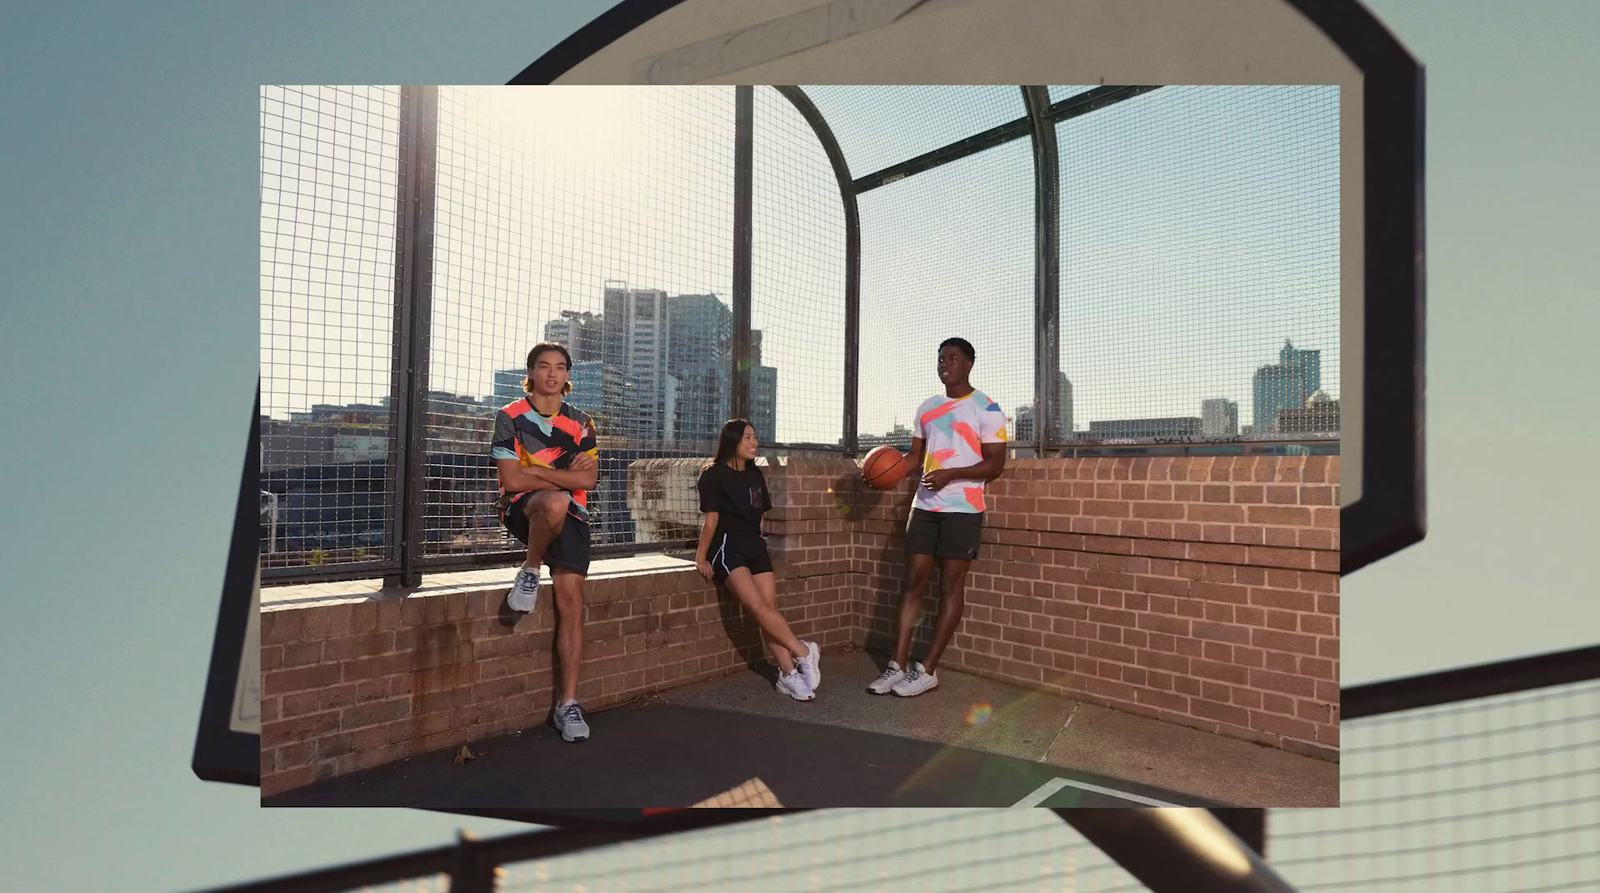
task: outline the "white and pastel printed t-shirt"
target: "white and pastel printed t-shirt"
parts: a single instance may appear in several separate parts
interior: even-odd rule
[[[953,399],[941,393],[923,402],[918,409],[913,432],[915,437],[925,440],[924,472],[944,468],[953,469],[979,464],[982,460],[982,444],[1007,442],[1006,418],[999,405],[982,392],[975,390],[967,396]],[[919,485],[914,502],[914,508],[937,512],[982,513],[986,508],[985,495],[986,481],[958,478],[937,492]]]

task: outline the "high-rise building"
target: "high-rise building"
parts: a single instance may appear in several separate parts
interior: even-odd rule
[[[722,425],[730,416],[732,310],[713,294],[673,295],[667,301],[669,322],[668,331],[667,370],[677,381],[674,421],[676,440],[681,445],[710,445],[715,443]]]
[[[596,419],[597,428],[605,412],[604,367],[600,360],[575,361],[570,378],[572,391],[565,399],[567,403],[586,412]]]
[[[493,373],[494,390],[493,397],[497,409],[523,398],[526,394],[523,384],[526,374],[526,369],[517,369],[498,370]]]
[[[1320,386],[1320,350],[1295,349],[1287,339],[1281,351],[1279,364],[1263,366],[1258,369],[1252,380],[1253,412],[1253,430],[1258,434],[1277,433],[1278,416],[1282,410],[1303,408],[1309,398]]]
[[[547,322],[545,327],[544,340],[561,344],[568,349],[574,363],[591,360],[598,361],[602,359],[602,346],[604,335],[604,322],[602,316],[586,312],[562,311],[561,318]]]
[[[1236,402],[1225,398],[1213,398],[1202,401],[1201,432],[1205,436],[1230,436],[1239,434],[1238,406]]]
[[[608,372],[620,378],[617,388],[608,387],[607,413],[617,434],[635,441],[661,442],[669,429],[664,421],[669,330],[666,293],[657,289],[638,289],[615,283],[606,283],[604,295],[603,334],[601,339],[602,359]]]

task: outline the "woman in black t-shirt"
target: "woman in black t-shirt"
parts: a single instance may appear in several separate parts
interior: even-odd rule
[[[698,484],[700,507],[705,517],[696,557],[696,568],[704,578],[725,586],[756,619],[764,641],[780,668],[777,690],[797,700],[811,700],[820,682],[820,650],[816,643],[799,641],[776,608],[775,580],[765,541],[762,516],[771,506],[764,476],[754,462],[759,445],[755,430],[745,419],[732,419],[723,426],[715,458],[704,466]]]

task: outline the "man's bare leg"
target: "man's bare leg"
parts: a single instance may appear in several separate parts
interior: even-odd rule
[[[583,590],[586,576],[564,568],[554,568],[553,573],[557,623],[557,689],[559,693],[558,705],[577,700],[583,643]]]
[[[964,612],[964,582],[972,561],[947,559],[941,561],[942,599],[931,646],[923,665],[929,674],[936,672],[939,660],[958,626]]]
[[[914,631],[922,611],[922,605],[934,564],[934,556],[925,554],[912,554],[907,556],[907,577],[899,612],[894,660],[903,669],[908,669]]]
[[[571,497],[566,491],[558,490],[538,491],[523,502],[522,508],[529,523],[528,545],[525,566],[536,569],[541,565],[545,551],[563,529]]]

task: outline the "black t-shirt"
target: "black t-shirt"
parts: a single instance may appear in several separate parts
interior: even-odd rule
[[[744,471],[737,471],[723,463],[717,463],[704,471],[699,480],[700,508],[701,512],[716,512],[719,516],[716,534],[749,535],[760,536],[761,517],[772,505],[763,474],[754,463],[747,463]]]

